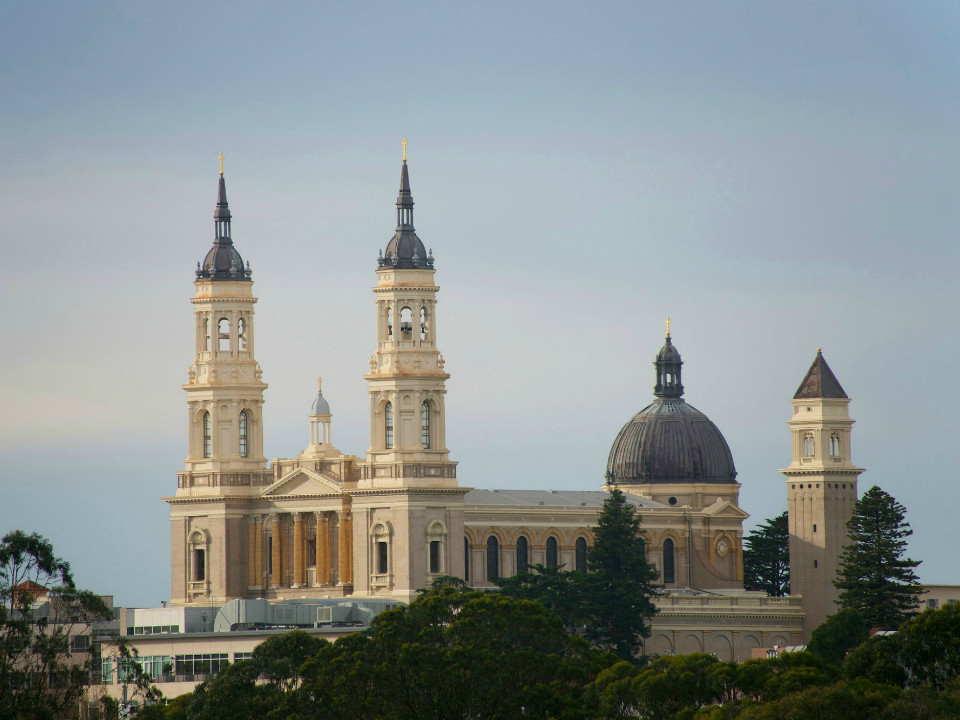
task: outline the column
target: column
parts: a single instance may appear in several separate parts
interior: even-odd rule
[[[316,517],[317,521],[316,526],[316,583],[319,585],[329,585],[330,558],[329,537],[329,521],[325,512],[317,512]]]
[[[272,583],[274,587],[279,587],[282,585],[283,575],[281,562],[282,558],[281,548],[283,532],[280,515],[277,513],[272,514],[273,539],[272,548]]]
[[[339,513],[339,585],[352,585],[353,581],[352,576],[352,518],[351,514],[348,510],[344,510]]]
[[[258,529],[257,542],[255,548],[256,585],[261,586],[266,586],[266,581],[264,575],[264,558],[266,539],[266,515],[257,515]]]
[[[249,528],[249,538],[247,559],[248,569],[248,586],[254,586],[259,584],[259,579],[257,573],[257,568],[256,557],[259,546],[259,541],[258,528],[259,530],[258,517],[255,515],[248,516]]]
[[[304,513],[298,512],[294,514],[294,546],[293,550],[294,570],[294,576],[293,587],[299,587],[305,585],[305,561]]]

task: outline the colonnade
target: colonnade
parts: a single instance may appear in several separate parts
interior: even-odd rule
[[[250,515],[248,519],[249,536],[248,583],[251,588],[294,588],[353,585],[352,513],[348,510],[335,511],[322,511],[274,512]],[[309,566],[314,568],[314,575],[311,580],[308,571]]]

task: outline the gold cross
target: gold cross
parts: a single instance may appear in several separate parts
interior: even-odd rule
[[[220,166],[219,174],[222,176],[224,174],[223,165],[224,156],[222,152],[221,152],[218,157],[219,158]]]
[[[671,322],[669,317],[667,317],[666,322],[666,337],[670,338],[670,322]]]
[[[322,377],[318,377],[317,379],[318,385],[318,393],[322,393]]]
[[[407,160],[406,151],[407,142],[405,138],[405,136],[402,140],[403,150],[403,160],[404,164]]]

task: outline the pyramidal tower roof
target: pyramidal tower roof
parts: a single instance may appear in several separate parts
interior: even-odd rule
[[[823,357],[821,349],[818,348],[817,355],[794,396],[794,399],[804,399],[833,398],[844,399],[848,397],[834,374]]]

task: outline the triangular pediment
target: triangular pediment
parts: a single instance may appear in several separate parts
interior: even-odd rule
[[[275,483],[263,490],[263,496],[273,497],[282,496],[295,496],[340,495],[342,491],[340,483],[333,479],[309,469],[300,467],[292,470]]]
[[[703,508],[702,512],[706,515],[712,517],[721,517],[743,519],[748,519],[750,515],[731,502],[722,500],[718,500],[711,505]]]

